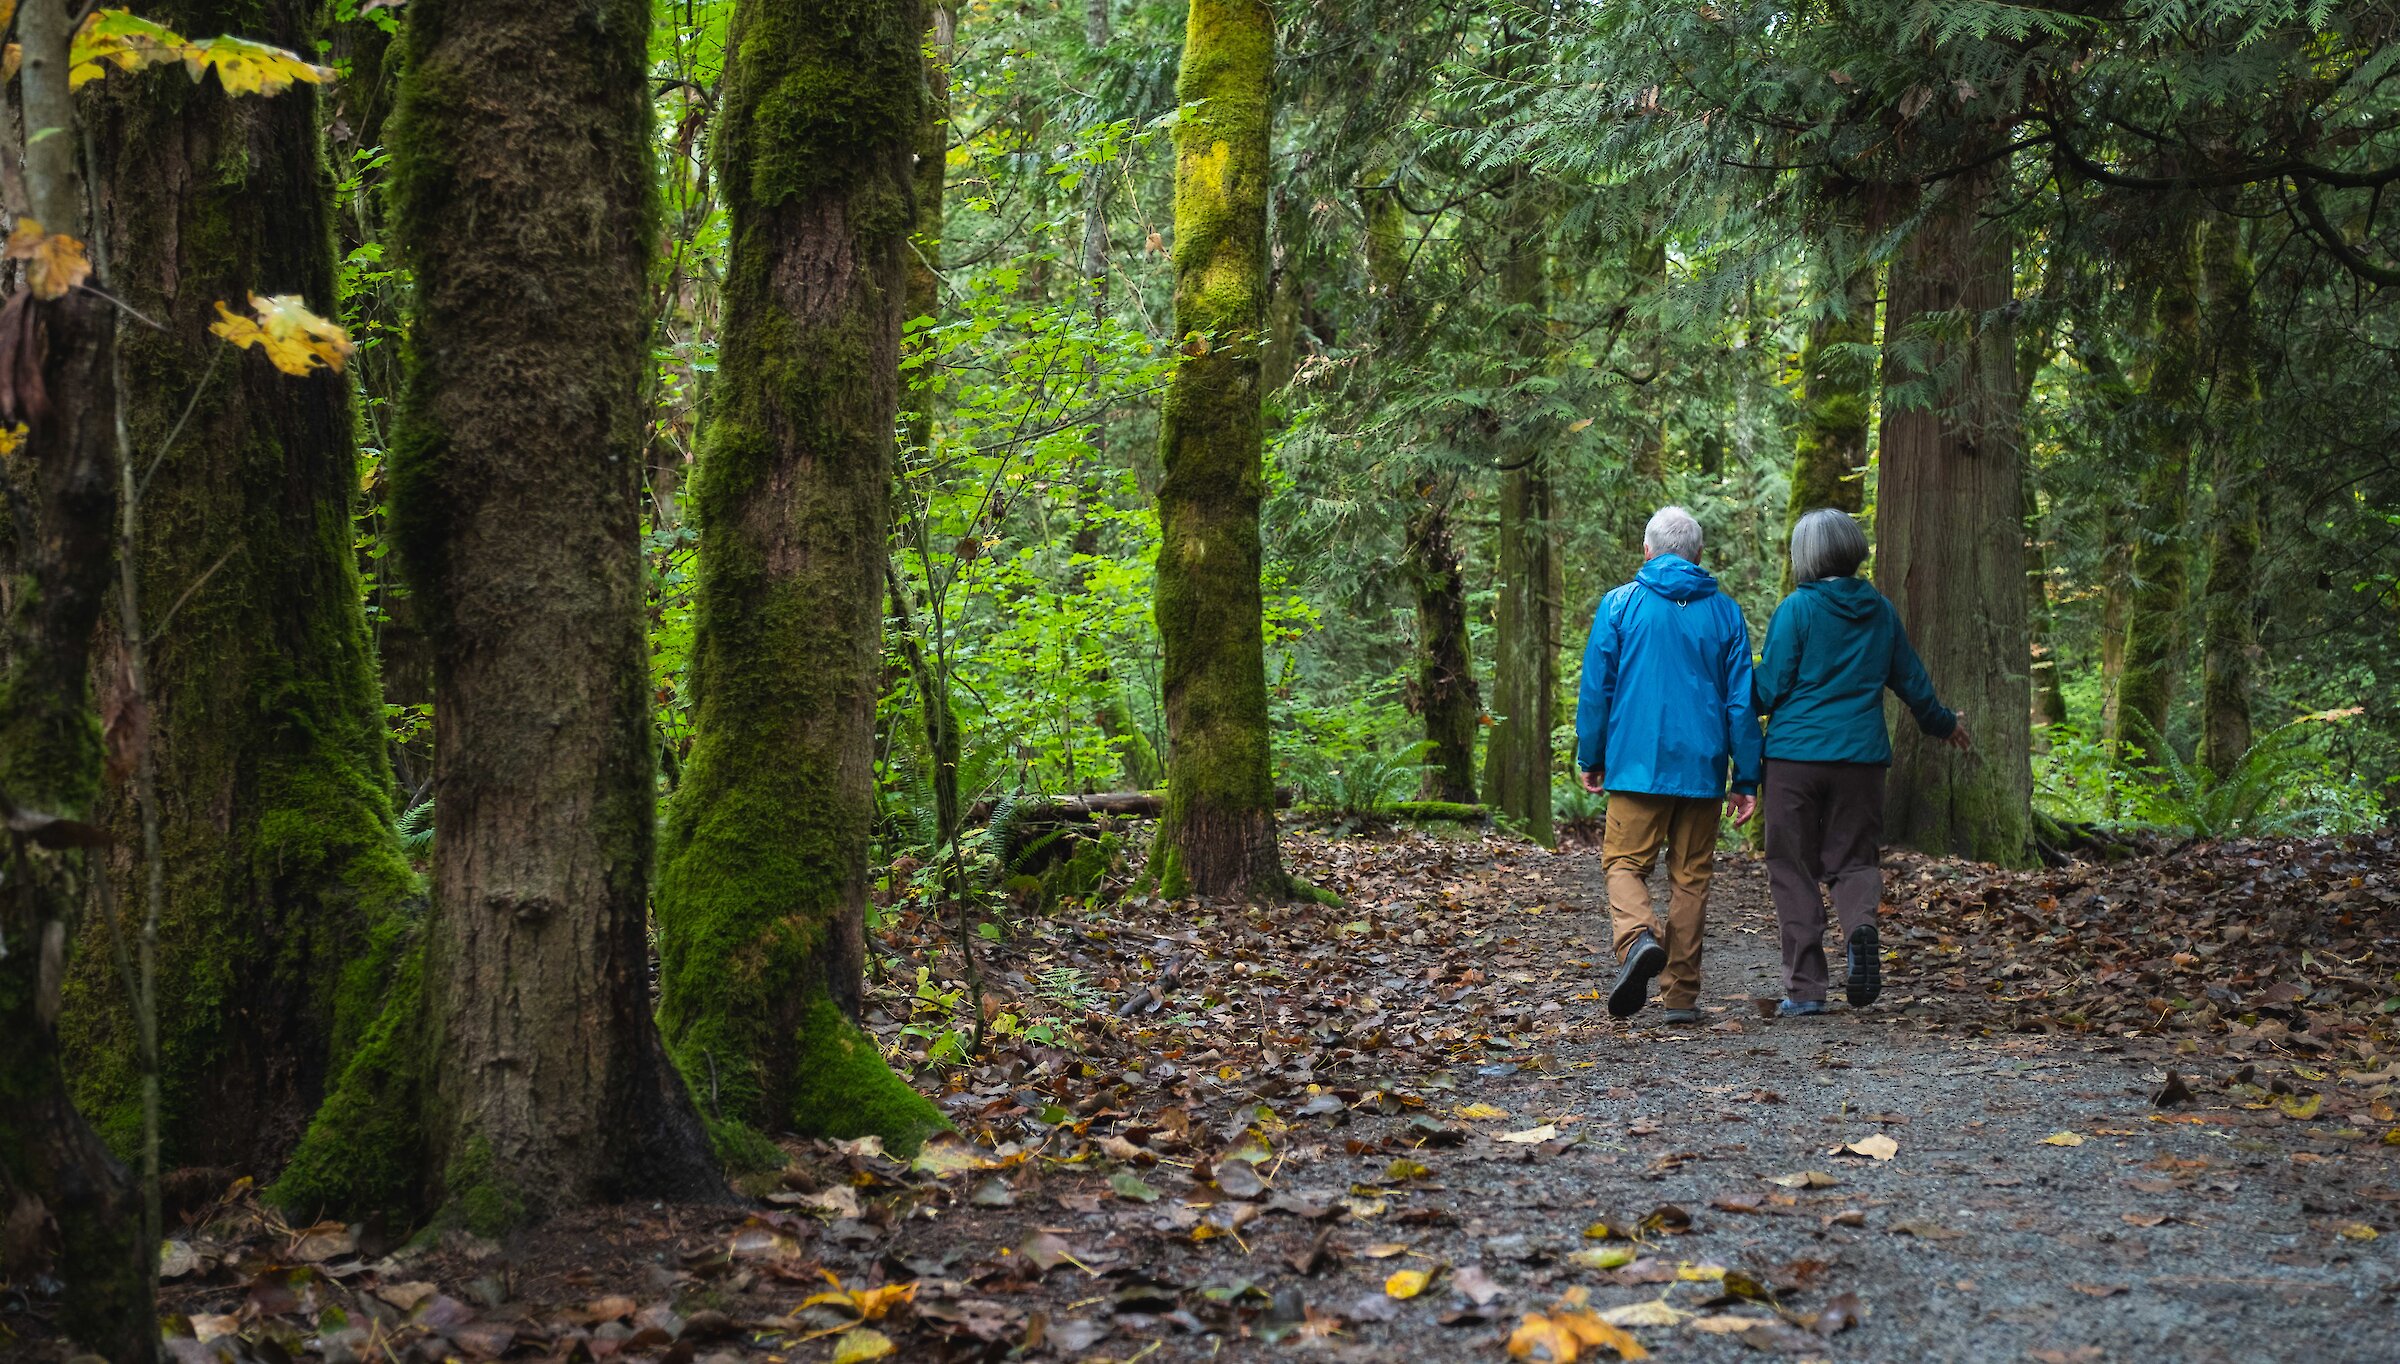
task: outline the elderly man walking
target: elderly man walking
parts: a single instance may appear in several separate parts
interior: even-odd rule
[[[1598,606],[1585,656],[1577,718],[1577,761],[1586,790],[1608,794],[1603,853],[1620,971],[1607,1003],[1611,1016],[1627,1018],[1645,1006],[1652,978],[1664,972],[1665,1021],[1697,1022],[1706,901],[1723,800],[1737,827],[1753,816],[1761,763],[1761,731],[1753,705],[1752,663],[1746,624],[1738,606],[1699,565],[1704,537],[1697,521],[1681,507],[1667,506],[1652,516],[1644,532],[1644,564],[1634,581],[1609,592]],[[1667,923],[1658,923],[1646,883],[1664,845],[1671,885]]]

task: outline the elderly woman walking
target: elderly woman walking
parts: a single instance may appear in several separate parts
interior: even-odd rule
[[[1963,751],[1972,745],[1962,717],[1942,706],[1893,606],[1872,584],[1856,576],[1870,549],[1857,520],[1837,509],[1819,509],[1799,518],[1789,546],[1796,588],[1774,612],[1756,679],[1756,710],[1769,718],[1764,744],[1764,781],[1761,804],[1771,892],[1779,924],[1785,983],[1784,1018],[1825,1013],[1828,982],[1823,887],[1829,887],[1847,955],[1847,998],[1854,1007],[1872,1003],[1881,991],[1881,961],[1876,922],[1882,887],[1880,844],[1887,770],[1893,756],[1881,698],[1887,687],[1899,696],[1924,734]]]

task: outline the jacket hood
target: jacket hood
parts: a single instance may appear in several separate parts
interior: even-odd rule
[[[1864,621],[1879,613],[1884,601],[1881,593],[1867,580],[1852,575],[1821,579],[1800,585],[1799,590],[1812,593],[1819,604],[1843,619],[1854,621]]]
[[[1717,581],[1703,569],[1678,555],[1660,554],[1646,561],[1638,572],[1636,581],[1671,601],[1686,602],[1710,596],[1718,591]]]

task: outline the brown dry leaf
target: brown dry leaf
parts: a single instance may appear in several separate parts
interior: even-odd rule
[[[233,1314],[211,1315],[196,1315],[189,1317],[196,1341],[204,1344],[219,1338],[234,1335],[240,1328],[239,1317]]]
[[[1543,1124],[1534,1128],[1499,1135],[1496,1139],[1503,1142],[1525,1144],[1536,1144],[1554,1139],[1559,1135],[1559,1128],[1554,1124]]]
[[[2159,1226],[2170,1220],[2170,1216],[2166,1214],[2135,1212],[2122,1214],[2122,1220],[2127,1224],[2137,1227],[2150,1228]]]
[[[1380,1259],[1390,1258],[1407,1252],[1410,1248],[1406,1243],[1386,1242],[1373,1244],[1365,1248],[1361,1253],[1365,1258]]]
[[[403,1313],[412,1312],[419,1305],[439,1292],[436,1284],[423,1281],[410,1281],[379,1285],[375,1290],[376,1296]],[[603,1302],[623,1301],[626,1305],[624,1315],[630,1315],[633,1308],[631,1299],[602,1299]],[[600,1304],[593,1304],[594,1310]]]
[[[1840,1148],[1842,1152],[1871,1158],[1878,1161],[1888,1161],[1897,1154],[1897,1142],[1887,1134],[1876,1133],[1857,1141],[1849,1143]]]
[[[1688,1316],[1662,1299],[1650,1299],[1610,1309],[1599,1315],[1608,1324],[1618,1326],[1649,1326],[1672,1327],[1683,1321]]]
[[[2129,1292],[2126,1285],[2103,1284],[2069,1283],[2069,1288],[2076,1293],[2091,1297],[2104,1299]]]
[[[28,261],[28,282],[36,299],[57,300],[90,277],[92,270],[83,242],[69,235],[48,233],[39,220],[21,216],[0,254],[9,259]]]
[[[1839,1181],[1828,1173],[1812,1170],[1785,1175],[1763,1177],[1765,1181],[1783,1188],[1796,1190],[1801,1189],[1835,1187]]]
[[[338,1222],[324,1222],[299,1231],[288,1255],[289,1259],[301,1262],[315,1263],[354,1253],[358,1243],[347,1226]]]
[[[1452,1287],[1478,1307],[1487,1306],[1505,1292],[1504,1288],[1479,1265],[1467,1265],[1452,1272]]]

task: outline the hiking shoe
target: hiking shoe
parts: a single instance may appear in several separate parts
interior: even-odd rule
[[[1792,1018],[1820,1016],[1829,1012],[1827,1004],[1822,1000],[1799,1001],[1785,999],[1778,1004],[1775,1015],[1779,1018]]]
[[[1879,939],[1877,927],[1871,923],[1860,925],[1847,939],[1847,965],[1848,971],[1847,1000],[1854,1007],[1862,1007],[1872,1003],[1879,997],[1881,986]]]
[[[1662,1022],[1671,1025],[1698,1024],[1702,1019],[1701,1011],[1697,1007],[1667,1008],[1661,1015]]]
[[[1626,954],[1619,975],[1607,1001],[1608,1012],[1613,1018],[1628,1018],[1647,1004],[1649,983],[1667,964],[1667,952],[1648,931],[1639,934]]]

